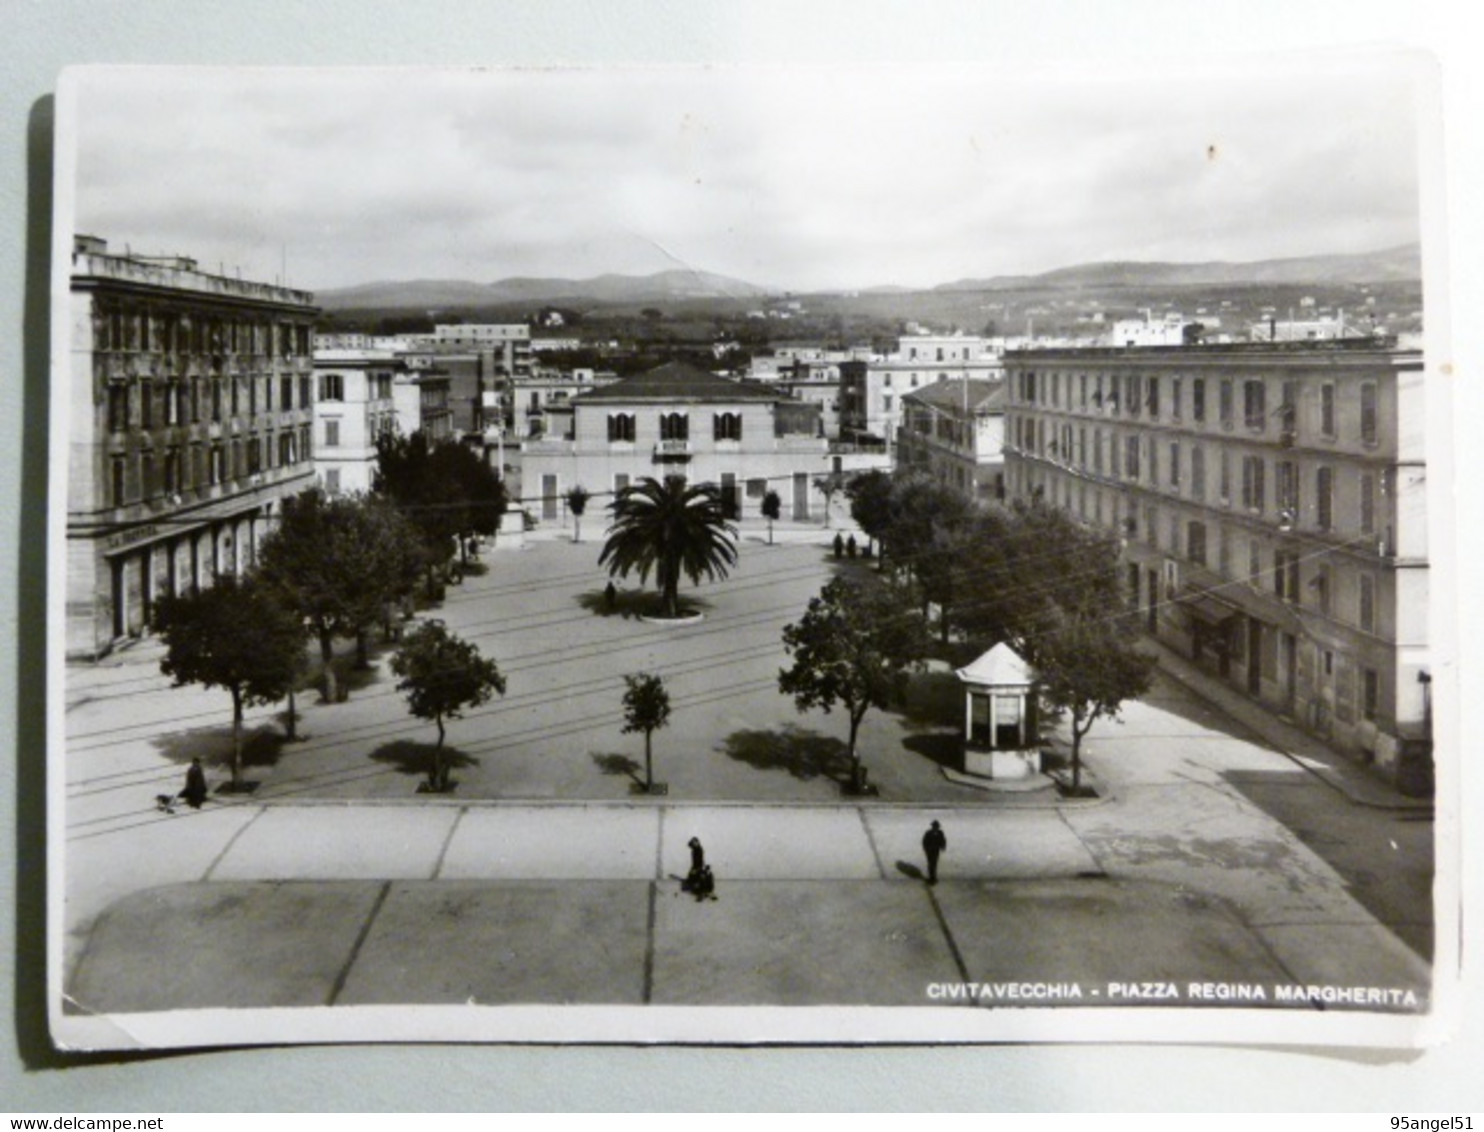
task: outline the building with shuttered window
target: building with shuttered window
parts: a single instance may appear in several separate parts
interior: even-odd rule
[[[98,658],[119,643],[147,632],[155,598],[209,583],[217,573],[239,573],[254,561],[257,545],[283,497],[313,484],[313,387],[311,337],[317,311],[308,292],[203,273],[191,259],[110,254],[101,239],[79,236],[72,260],[69,355],[58,361],[59,380],[69,381],[66,648],[69,658]]]
[[[1043,498],[1122,539],[1128,598],[1152,633],[1270,708],[1418,788],[1430,768],[1430,694],[1423,369],[1421,355],[1374,340],[1026,351],[1007,354],[1006,466],[1011,496]]]

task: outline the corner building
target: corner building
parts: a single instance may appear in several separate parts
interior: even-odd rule
[[[1122,540],[1127,597],[1151,633],[1267,707],[1381,770],[1404,790],[1424,793],[1431,785],[1431,738],[1423,380],[1421,353],[1395,350],[1382,340],[1303,343],[1037,350],[1007,353],[1006,477],[1013,497],[1040,497]]]
[[[71,274],[70,353],[57,380],[70,380],[67,509],[66,652],[70,659],[98,658],[123,641],[149,631],[155,598],[210,584],[217,573],[241,573],[255,560],[257,545],[283,498],[312,486],[313,383],[311,345],[315,309],[309,292],[202,273],[190,258],[109,255],[105,241],[81,236],[75,240]]]

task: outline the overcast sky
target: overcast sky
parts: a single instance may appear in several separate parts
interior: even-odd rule
[[[76,229],[143,253],[180,253],[258,279],[317,289],[401,278],[495,280],[516,274],[573,277],[690,267],[793,291],[938,283],[1108,260],[1246,260],[1379,249],[1418,239],[1418,160],[1413,72],[1402,58],[1315,60],[1216,73],[1195,66],[1157,79],[946,68],[527,71],[245,71],[137,69],[76,72]]]

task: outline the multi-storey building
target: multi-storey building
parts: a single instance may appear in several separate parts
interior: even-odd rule
[[[903,422],[898,435],[897,466],[904,469],[918,469],[978,502],[1005,498],[1004,465],[1004,382],[973,379],[948,379],[908,394],[902,400]]]
[[[893,449],[902,417],[902,397],[946,379],[998,379],[1003,371],[1000,352],[990,339],[957,335],[902,337],[898,350],[881,359],[853,359],[840,362],[839,422],[841,439],[866,444],[875,443]]]
[[[819,435],[817,407],[785,397],[763,384],[718,376],[684,363],[674,363],[571,397],[572,433],[524,440],[521,453],[522,496],[546,521],[561,518],[564,494],[580,484],[605,504],[616,491],[647,476],[657,478],[674,475],[718,485],[729,508],[737,518],[758,518],[765,493],[776,490],[783,501],[783,515],[801,521],[822,510],[824,501],[813,482],[831,469],[827,441]]]
[[[1008,354],[1007,476],[1013,496],[1040,496],[1123,539],[1128,593],[1149,629],[1259,701],[1409,782],[1426,776],[1431,743],[1422,356],[1373,340],[1153,348],[1040,350]]]
[[[71,276],[69,468],[67,491],[67,656],[96,659],[121,640],[147,632],[155,597],[209,584],[217,573],[240,572],[255,559],[257,543],[282,498],[313,483],[311,334],[317,311],[308,292],[202,273],[189,258],[112,255],[100,239],[80,236],[75,240]]]
[[[398,420],[393,387],[398,377],[408,375],[405,367],[393,352],[362,349],[319,349],[313,355],[317,394],[314,410],[314,467],[320,481],[328,493],[369,491],[372,486],[377,456],[376,441],[385,433],[400,429],[405,433],[413,430]]]

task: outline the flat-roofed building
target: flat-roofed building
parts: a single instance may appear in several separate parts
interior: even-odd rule
[[[1141,611],[1148,629],[1253,698],[1415,787],[1430,767],[1429,585],[1422,355],[1373,340],[1148,348],[1035,350],[1007,354],[1007,478],[1012,496],[1042,498],[1123,539],[1128,598]]]
[[[313,485],[313,384],[311,344],[317,309],[309,292],[203,273],[190,258],[110,254],[102,239],[77,237],[71,267],[70,350],[58,379],[70,382],[67,502],[67,656],[96,659],[120,642],[149,631],[155,598],[209,584],[217,573],[239,573],[254,561],[259,541],[283,497]]]

